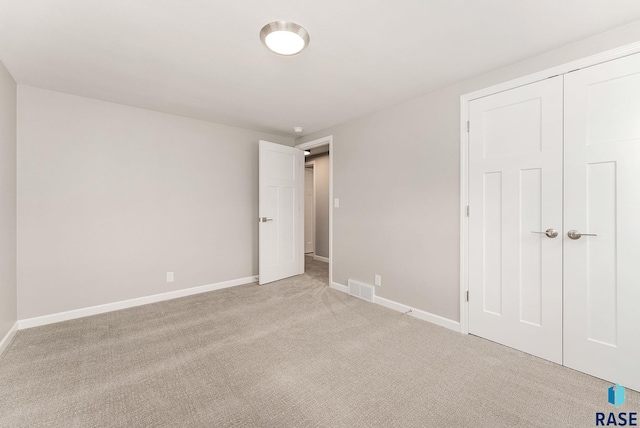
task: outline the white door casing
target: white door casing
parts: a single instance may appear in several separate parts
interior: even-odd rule
[[[264,284],[299,274],[304,273],[303,247],[303,213],[304,159],[303,152],[298,149],[261,140],[259,146],[259,284]]]
[[[305,244],[304,253],[315,253],[315,203],[314,180],[314,168],[313,164],[305,166],[305,181],[304,185],[305,189],[304,193],[304,220],[305,224],[304,239]]]
[[[565,79],[565,184],[564,215],[565,219],[564,250],[564,365],[640,391],[640,275],[638,270],[640,249],[640,53],[566,74]],[[573,240],[566,237],[569,230],[597,234]]]
[[[548,229],[562,230],[562,76],[471,101],[469,105],[470,130],[469,139],[469,204],[471,213],[469,219],[469,329],[471,333],[558,363],[562,363],[562,237],[551,238],[542,233]]]

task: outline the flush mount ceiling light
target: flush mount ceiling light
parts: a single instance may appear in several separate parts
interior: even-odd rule
[[[300,52],[309,44],[310,40],[309,33],[302,27],[296,23],[285,21],[275,21],[264,26],[260,32],[260,38],[267,48],[276,53],[282,55],[294,55]]]

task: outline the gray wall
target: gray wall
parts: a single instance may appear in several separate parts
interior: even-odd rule
[[[329,257],[329,162],[329,155],[321,155],[311,159],[314,163],[315,189],[316,225],[315,248],[315,255],[327,258]]]
[[[16,311],[16,83],[1,62],[0,65],[0,341],[15,324],[17,318]]]
[[[377,295],[453,320],[459,320],[459,231],[460,95],[539,71],[609,49],[640,40],[640,22],[623,27],[437,91],[359,119],[300,138],[295,143],[302,143],[329,135],[334,136],[334,197],[340,199],[340,207],[334,210],[333,280],[344,285],[350,278],[373,284],[375,274],[382,275],[382,287],[376,290]]]
[[[22,319],[257,275],[258,140],[262,139],[293,146],[293,139],[48,91],[18,86],[18,317]],[[166,274],[175,271],[175,283],[166,283]]]

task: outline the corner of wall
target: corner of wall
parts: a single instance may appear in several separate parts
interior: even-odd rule
[[[16,334],[18,329],[18,324],[16,321],[14,324],[4,337],[0,339],[0,358],[4,352],[8,350],[11,345]]]
[[[16,231],[17,227],[16,217],[17,197],[17,155],[17,84],[9,72],[1,62],[0,64],[0,235],[4,236],[0,244],[0,264],[4,267],[0,272],[0,338],[0,353],[7,347],[15,333],[17,314],[16,247],[17,243]],[[6,237],[13,237],[13,239],[6,239]]]

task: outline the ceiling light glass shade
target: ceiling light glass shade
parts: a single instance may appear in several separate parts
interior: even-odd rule
[[[309,150],[304,150],[304,155],[306,156],[311,154],[311,151]]]
[[[260,38],[267,48],[276,53],[282,55],[294,55],[300,52],[309,44],[310,38],[308,33],[304,28],[297,24],[286,21],[275,21],[264,26],[260,33]]]

